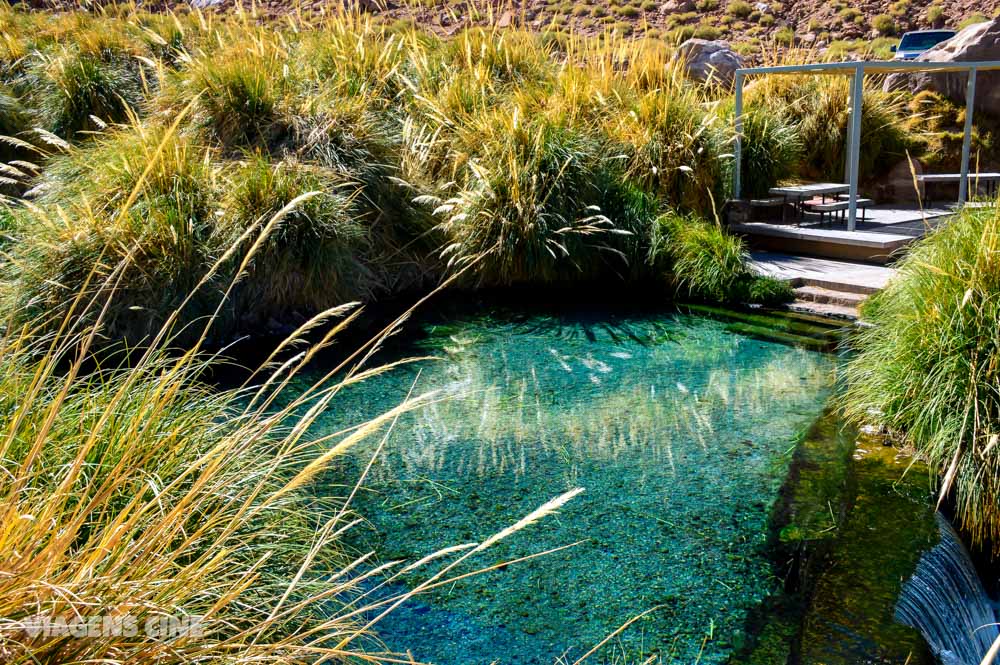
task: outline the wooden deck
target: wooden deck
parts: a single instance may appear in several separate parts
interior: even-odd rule
[[[859,220],[855,232],[846,231],[846,222],[839,219],[819,221],[819,216],[807,213],[799,223],[763,222],[749,222],[729,225],[730,230],[745,237],[752,248],[798,255],[806,255],[879,264],[889,263],[895,253],[925,234],[930,229],[946,220],[953,212],[948,208],[923,209],[896,206],[869,207],[864,223]]]

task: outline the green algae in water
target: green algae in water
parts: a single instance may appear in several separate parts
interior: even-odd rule
[[[410,652],[418,661],[449,665],[554,663],[560,657],[573,661],[631,617],[656,606],[660,609],[632,625],[599,654],[598,662],[658,654],[664,662],[723,663],[741,638],[748,612],[777,587],[765,547],[769,513],[784,479],[797,437],[818,417],[834,384],[833,357],[734,334],[721,322],[693,316],[459,316],[419,324],[418,340],[393,354],[438,356],[442,359],[405,367],[349,388],[320,425],[332,431],[398,405],[410,390],[440,390],[445,398],[400,419],[353,506],[372,526],[360,547],[376,547],[383,559],[416,559],[448,545],[482,540],[572,487],[586,489],[560,512],[502,542],[474,563],[479,568],[580,541],[575,547],[478,576],[416,598],[378,624],[378,635],[393,652]],[[331,476],[330,484],[350,482],[370,458],[373,447],[357,449]]]

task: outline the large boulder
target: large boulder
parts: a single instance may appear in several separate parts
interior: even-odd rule
[[[969,26],[962,30],[952,38],[939,44],[918,57],[916,61],[933,62],[960,62],[1000,60],[1000,21],[994,20]],[[956,103],[964,105],[966,96],[967,74],[959,72],[939,73],[894,74],[885,79],[884,90],[908,89],[913,93],[929,90],[942,94]],[[994,115],[1000,115],[1000,72],[977,72],[975,111],[987,111]]]
[[[692,38],[681,44],[676,55],[683,62],[687,75],[692,79],[703,82],[710,82],[726,87],[732,87],[737,69],[743,67],[743,58],[731,48],[727,41],[711,41],[702,39]]]

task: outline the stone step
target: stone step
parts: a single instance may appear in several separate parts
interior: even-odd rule
[[[850,321],[845,321],[843,317],[832,317],[806,310],[796,309],[781,309],[777,310],[770,310],[771,315],[784,317],[790,319],[812,323],[819,326],[823,326],[829,330],[835,332],[842,332],[853,327]],[[799,301],[798,302],[803,303],[806,301]]]
[[[875,293],[880,290],[881,286],[877,286],[849,281],[841,280],[834,276],[820,278],[811,276],[799,278],[793,282],[793,286],[812,286],[834,291],[838,291],[864,295],[870,295]]]
[[[700,314],[724,321],[739,322],[757,327],[780,331],[788,334],[826,340],[840,337],[844,326],[839,326],[827,319],[789,316],[787,312],[760,309],[754,310],[746,310],[726,308],[709,305],[692,303],[684,306],[689,312]]]
[[[821,338],[796,334],[766,326],[753,324],[740,321],[734,321],[726,325],[726,329],[750,337],[767,341],[777,342],[793,346],[805,348],[816,351],[834,351],[838,345],[838,340],[834,337]]]
[[[826,303],[821,303],[809,300],[797,300],[785,306],[789,311],[795,313],[799,313],[811,316],[817,316],[841,319],[847,322],[854,322],[858,320],[859,314],[857,307],[853,306],[841,305]]]
[[[794,291],[798,300],[811,301],[811,302],[844,306],[856,308],[867,299],[868,294],[857,293],[835,289],[825,288],[821,286],[814,286],[808,285],[795,288]]]

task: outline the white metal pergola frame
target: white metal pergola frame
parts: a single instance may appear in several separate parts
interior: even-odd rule
[[[868,73],[878,74],[927,72],[931,73],[968,72],[966,91],[966,107],[959,193],[959,205],[965,205],[968,193],[969,167],[971,144],[971,138],[977,71],[1000,70],[1000,61],[953,62],[854,61],[844,62],[747,68],[738,69],[735,73],[735,125],[733,198],[739,199],[741,195],[741,161],[743,130],[743,88],[746,77],[762,75],[844,75],[852,77],[845,171],[845,177],[849,185],[848,231],[855,231],[856,225],[858,190],[858,166],[860,159],[861,113],[864,77]]]

